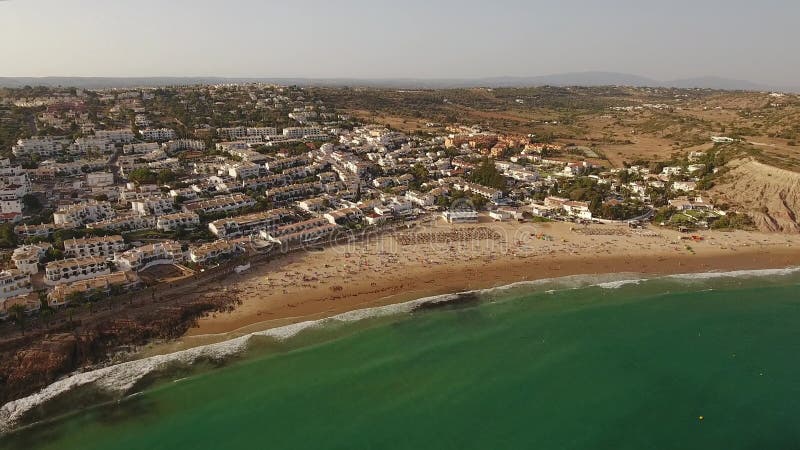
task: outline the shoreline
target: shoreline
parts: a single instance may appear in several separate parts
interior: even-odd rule
[[[706,232],[707,240],[691,243],[691,253],[681,246],[680,234],[660,229],[662,242],[651,237],[597,236],[577,236],[567,224],[554,223],[530,227],[492,223],[482,224],[518,238],[520,230],[552,233],[555,238],[550,242],[537,242],[539,252],[528,255],[509,251],[508,239],[500,244],[491,241],[419,246],[396,246],[391,235],[379,237],[373,242],[359,243],[325,249],[320,252],[306,252],[284,255],[277,259],[254,267],[250,272],[233,277],[217,287],[225,292],[233,289],[243,303],[230,313],[218,313],[202,318],[179,339],[150,345],[141,349],[137,357],[158,355],[223,341],[251,333],[310,320],[317,320],[355,310],[401,303],[422,298],[492,288],[521,282],[577,276],[606,276],[622,273],[645,277],[704,272],[773,269],[800,266],[799,236],[741,232]],[[625,239],[635,240],[629,248],[619,247]],[[328,282],[332,274],[342,278]],[[434,226],[434,230],[451,228]],[[563,252],[571,246],[576,250]],[[343,264],[349,268],[337,268]]]
[[[173,367],[175,363],[190,366],[196,361],[206,359],[220,361],[233,357],[247,350],[251,337],[267,337],[279,340],[289,339],[306,330],[322,326],[333,321],[343,323],[356,322],[367,319],[385,317],[465,302],[471,302],[495,289],[505,290],[526,285],[554,283],[556,290],[563,289],[601,287],[607,289],[615,289],[628,284],[637,284],[642,281],[673,277],[677,279],[752,278],[789,275],[800,272],[800,265],[791,266],[754,269],[718,270],[702,272],[686,272],[663,274],[649,274],[619,273],[617,278],[611,274],[565,275],[553,278],[520,281],[502,285],[457,292],[427,296],[399,302],[393,302],[356,309],[320,318],[297,321],[284,325],[245,333],[235,336],[225,335],[226,339],[171,352],[152,355],[106,366],[83,372],[75,372],[47,386],[34,394],[8,402],[0,406],[0,437],[36,423],[24,423],[18,428],[19,421],[25,418],[27,413],[72,391],[93,384],[110,395],[127,394],[146,376]]]

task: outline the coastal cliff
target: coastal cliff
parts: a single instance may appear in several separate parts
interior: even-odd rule
[[[743,159],[730,162],[731,169],[711,191],[719,201],[736,205],[750,216],[759,230],[769,232],[800,233],[800,173],[774,167],[749,159]]]
[[[158,339],[173,339],[182,335],[198,318],[210,313],[229,310],[238,302],[237,296],[230,294],[211,297],[201,297],[188,302],[176,304],[152,304],[137,308],[126,307],[116,315],[97,319],[84,319],[82,323],[65,324],[45,330],[39,329],[5,340],[0,346],[0,359],[4,362],[0,367],[0,404],[34,393],[63,376],[84,368],[105,363],[117,352]]]

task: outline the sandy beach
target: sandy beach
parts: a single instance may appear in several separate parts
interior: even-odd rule
[[[243,303],[230,313],[219,313],[202,319],[179,340],[167,343],[154,344],[142,350],[142,356],[165,353],[224,340],[252,332],[307,320],[318,319],[352,310],[407,301],[428,296],[499,286],[521,281],[576,275],[623,273],[654,275],[697,272],[779,268],[800,265],[800,236],[774,233],[709,231],[696,233],[702,240],[687,239],[689,235],[655,227],[635,231],[621,225],[591,225],[587,227],[566,223],[542,223],[490,222],[483,219],[480,224],[451,225],[438,221],[410,231],[400,231],[349,244],[283,255],[239,275],[232,276],[214,288],[239,296]]]

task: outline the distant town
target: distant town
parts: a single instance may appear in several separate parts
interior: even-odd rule
[[[748,227],[748,218],[713,203],[704,191],[718,168],[718,148],[736,139],[714,135],[712,150],[691,153],[670,163],[638,161],[614,169],[591,161],[597,157],[592,148],[530,135],[509,134],[473,124],[428,124],[428,132],[405,133],[384,124],[363,123],[297,87],[247,84],[118,90],[32,88],[9,90],[1,105],[7,128],[17,119],[25,136],[14,140],[0,160],[0,245],[4,250],[4,269],[0,274],[0,318],[13,318],[92,302],[141,287],[192,277],[225,263],[246,271],[248,258],[319,245],[393,227],[410,227],[421,221],[438,220],[454,223],[477,223],[481,216],[497,221],[568,221],[578,223],[623,223],[631,227],[658,226],[684,230]]]

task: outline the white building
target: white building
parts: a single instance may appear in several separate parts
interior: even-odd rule
[[[323,130],[318,127],[288,127],[283,129],[283,136],[290,139],[301,139],[308,136],[318,136],[323,134]]]
[[[263,138],[266,138],[277,135],[277,129],[274,127],[250,127],[246,129],[246,136],[259,136]]]
[[[131,201],[131,207],[132,211],[138,214],[146,216],[159,216],[171,213],[175,211],[174,206],[174,200],[169,197],[150,197]]]
[[[87,228],[99,230],[111,231],[115,231],[119,232],[124,231],[134,231],[153,228],[157,222],[154,216],[143,216],[136,214],[128,214],[123,216],[117,216],[112,218],[89,224],[87,224]]]
[[[592,220],[592,214],[589,208],[589,202],[570,201],[566,201],[562,206],[566,213],[574,217],[587,220]]]
[[[158,143],[153,142],[149,143],[141,143],[127,144],[123,145],[123,153],[128,154],[147,154],[159,150],[159,146]]]
[[[67,206],[60,209],[54,213],[54,223],[57,225],[71,224],[81,226],[88,223],[101,221],[115,216],[115,212],[112,206],[109,202],[101,202],[93,201],[88,203],[76,204]]]
[[[122,144],[134,142],[135,136],[132,130],[128,129],[121,129],[119,130],[105,130],[95,131],[95,136],[99,138],[104,138],[112,141],[115,143]]]
[[[256,204],[255,200],[244,194],[231,194],[217,197],[210,199],[197,201],[184,204],[182,209],[186,212],[193,212],[204,215],[236,211],[255,206]]]
[[[263,212],[221,219],[211,222],[208,226],[210,231],[219,238],[229,238],[253,235],[257,234],[263,230],[273,230],[292,214],[291,210],[279,208]]]
[[[117,252],[123,251],[126,247],[124,240],[120,235],[86,238],[68,240],[64,241],[64,254],[68,257],[87,257],[91,256],[104,257],[110,256]]]
[[[689,192],[697,190],[697,183],[693,181],[677,181],[673,183],[672,187],[674,191],[685,192]]]
[[[445,211],[441,214],[445,221],[452,224],[459,223],[478,223],[478,215],[476,211]]]
[[[105,138],[101,138],[94,136],[96,137],[84,137],[76,139],[74,143],[70,145],[70,152],[76,154],[97,153],[106,154],[113,153],[115,150],[114,142]]]
[[[29,274],[21,272],[15,269],[0,271],[0,300],[5,300],[10,298],[28,294],[32,292],[32,286]]]
[[[200,225],[200,220],[197,214],[190,212],[178,212],[180,213],[168,214],[157,217],[156,228],[162,231],[169,232],[173,231],[181,227],[185,229],[193,229]]]
[[[221,258],[232,256],[244,250],[240,245],[234,242],[225,240],[218,240],[213,242],[204,244],[190,249],[189,257],[192,262],[199,264],[207,263],[207,262]]]
[[[205,150],[206,146],[204,141],[188,139],[177,139],[175,140],[171,140],[162,144],[163,149],[168,152],[174,152],[188,150],[196,151],[200,151]]]
[[[229,176],[236,178],[242,179],[258,177],[260,173],[262,166],[251,162],[242,162],[226,165],[224,168]]]
[[[134,248],[116,256],[114,261],[118,268],[122,270],[127,270],[139,272],[156,265],[171,264],[179,263],[185,259],[185,255],[179,242],[173,241],[165,241]]]
[[[12,147],[13,155],[19,157],[29,157],[48,158],[62,154],[65,146],[70,142],[66,138],[54,137],[33,137],[25,139],[19,139],[16,145]]]
[[[150,141],[168,141],[176,138],[177,136],[176,131],[171,129],[165,128],[159,128],[155,129],[148,129],[140,130],[140,134],[143,140]]]
[[[17,269],[22,273],[32,275],[36,274],[39,270],[38,265],[45,256],[47,252],[53,246],[47,243],[38,243],[40,244],[24,245],[16,248],[13,253],[11,259]]]
[[[80,258],[72,258],[51,262],[46,265],[44,283],[50,285],[54,285],[92,278],[110,273],[110,270],[105,257],[82,257]]]

